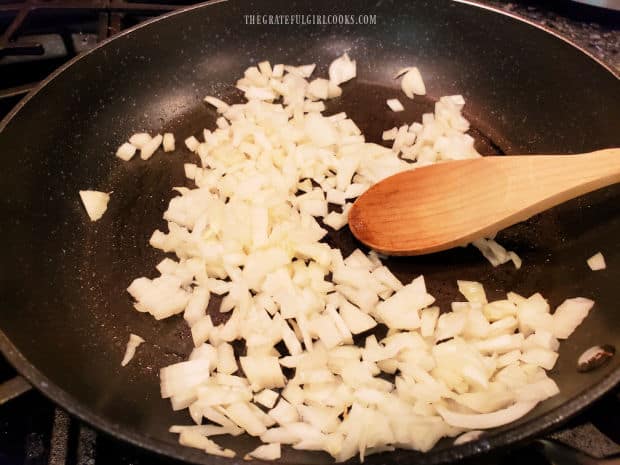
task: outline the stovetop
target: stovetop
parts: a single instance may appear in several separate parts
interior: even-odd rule
[[[148,18],[194,2],[179,0],[155,1],[111,0],[0,0],[0,119],[34,86],[71,57],[91,48],[100,41]],[[0,355],[0,465],[180,465],[175,461],[159,456],[96,431],[68,414],[29,386]],[[516,447],[472,460],[470,464],[535,465],[620,465],[620,386],[560,429],[546,436]],[[510,2],[495,0],[483,0],[478,2],[488,4],[525,17],[571,39],[620,73],[620,13],[597,9],[565,0],[522,0]]]

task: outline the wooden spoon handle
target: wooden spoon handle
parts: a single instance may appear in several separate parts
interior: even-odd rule
[[[357,200],[349,214],[349,224],[352,232],[359,240],[384,253],[400,255],[414,255],[434,252],[458,246],[489,235],[570,199],[620,181],[620,149],[614,148],[578,155],[554,155],[486,157],[442,163],[397,174],[373,186]]]
[[[500,229],[527,219],[536,214],[574,198],[620,181],[620,149],[614,148],[576,155],[508,156],[487,158],[494,169],[503,169],[500,177],[496,172],[493,183],[497,188],[497,192],[489,191],[488,196],[504,191],[505,199],[504,205],[511,214],[506,215],[499,211],[495,214],[506,217],[497,223],[490,232],[496,232]],[[500,186],[503,182],[505,187]]]

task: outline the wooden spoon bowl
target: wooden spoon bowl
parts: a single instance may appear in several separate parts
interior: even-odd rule
[[[579,155],[493,156],[434,164],[393,175],[379,182],[357,199],[349,213],[349,226],[356,238],[373,249],[389,255],[418,255],[436,252],[463,245],[480,238],[492,235],[500,230],[573,198],[620,181],[620,149],[612,148]]]

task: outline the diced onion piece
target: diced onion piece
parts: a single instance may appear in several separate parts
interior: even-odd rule
[[[116,157],[120,158],[121,160],[128,161],[135,155],[137,148],[130,143],[126,142],[127,143],[123,143],[117,150],[116,153]]]
[[[397,99],[388,99],[386,102],[389,108],[394,112],[399,112],[404,111],[404,107],[401,102]]]
[[[430,307],[421,311],[420,315],[421,321],[421,325],[420,332],[423,337],[429,337],[433,335],[440,311],[439,307]]]
[[[179,437],[179,441],[180,445],[201,449],[210,454],[230,458],[235,457],[235,452],[229,449],[224,449],[214,442],[196,431],[188,430],[182,430]]]
[[[457,282],[459,290],[468,301],[473,303],[486,304],[487,302],[487,298],[483,287],[480,283],[471,281],[467,281],[459,280]]]
[[[307,64],[309,65],[294,66],[290,66],[284,65],[284,69],[288,72],[299,76],[303,78],[307,78],[311,76],[317,64]]]
[[[145,341],[142,337],[134,334],[130,334],[125,353],[123,358],[121,362],[121,366],[125,366],[131,361],[135,354],[137,347]]]
[[[532,348],[524,351],[521,355],[520,360],[526,363],[539,366],[547,370],[551,370],[554,366],[556,362],[559,355],[558,353],[547,349],[541,348]]]
[[[329,80],[318,78],[312,81],[311,81],[308,87],[307,91],[310,96],[316,99],[324,100],[328,98],[329,94]]]
[[[245,430],[249,434],[253,436],[259,436],[266,431],[266,427],[251,408],[249,403],[237,402],[230,405],[224,409],[226,416],[232,420],[237,425]]]
[[[161,277],[151,280],[147,278],[139,278],[133,281],[127,290],[137,302],[142,311],[149,312],[157,319],[164,319],[183,311],[187,305],[189,298],[189,294],[181,288],[181,281],[176,277],[168,275],[162,275]]]
[[[324,217],[323,222],[328,226],[337,231],[343,228],[347,224],[348,220],[348,216],[345,212],[341,213],[331,212]]]
[[[376,326],[377,322],[372,317],[358,309],[358,308],[346,301],[343,301],[340,306],[340,315],[352,334],[359,334],[368,330]]]
[[[603,255],[600,251],[587,260],[587,263],[591,270],[595,271],[604,270],[606,267],[606,263]]]
[[[217,348],[218,357],[217,362],[217,370],[219,373],[230,374],[235,373],[238,369],[237,364],[234,353],[233,347],[225,342],[220,344]]]
[[[407,68],[402,77],[401,83],[401,87],[403,91],[408,98],[413,99],[415,94],[420,95],[426,95],[426,89],[420,72],[417,67],[411,67]]]
[[[269,389],[265,389],[254,396],[254,401],[268,408],[273,408],[279,396],[277,392]]]
[[[509,407],[491,413],[483,414],[469,414],[454,412],[440,405],[436,406],[437,411],[447,424],[457,428],[478,429],[486,429],[498,427],[513,422],[527,414],[537,405],[538,401],[521,401],[514,404]]]
[[[239,358],[241,366],[246,376],[250,382],[253,390],[256,391],[266,388],[273,388],[284,387],[285,383],[285,379],[278,361],[277,357],[271,356],[247,356]]]
[[[204,98],[205,102],[214,107],[218,110],[218,112],[222,113],[226,111],[230,108],[228,104],[221,100],[215,97],[211,96],[208,96]]]
[[[140,148],[140,157],[144,160],[148,160],[155,152],[159,148],[163,140],[163,136],[160,134],[158,134]]]
[[[186,178],[191,179],[195,179],[196,175],[196,170],[198,169],[197,165],[190,163],[185,163],[184,166],[184,171]]]
[[[532,383],[521,386],[516,389],[516,393],[518,401],[534,401],[539,402],[556,395],[560,392],[558,386],[552,379],[546,377]]]
[[[129,138],[129,143],[139,149],[140,149],[152,140],[151,136],[147,133],[136,133]]]
[[[350,59],[347,53],[344,53],[343,55],[332,62],[329,67],[329,79],[334,85],[339,85],[356,77],[356,61]]]
[[[205,314],[210,298],[209,290],[205,287],[196,287],[191,295],[184,313],[184,318],[191,327],[205,316]]]
[[[284,72],[284,65],[282,64],[277,64],[273,66],[272,75],[272,77],[276,78],[280,78],[283,76]]]
[[[398,133],[398,128],[393,128],[389,130],[385,130],[382,134],[382,140],[395,140]]]
[[[191,136],[184,140],[185,145],[190,151],[195,152],[196,152],[200,143],[196,137],[192,136]]]
[[[338,85],[331,81],[329,81],[328,90],[328,98],[330,99],[338,97],[342,95],[342,90]]]
[[[453,444],[455,445],[459,445],[476,440],[483,434],[483,431],[477,430],[473,430],[464,433],[460,435],[454,440]]]
[[[213,324],[210,317],[207,315],[196,320],[192,323],[191,330],[192,337],[195,347],[198,347],[209,339],[210,336],[213,329]]]
[[[433,304],[434,299],[431,295],[427,293],[423,277],[421,275],[409,284],[398,291],[387,300],[378,304],[374,313],[388,328],[412,330],[420,327],[419,310]]]
[[[247,460],[254,458],[260,460],[269,461],[276,460],[281,458],[281,448],[279,443],[271,443],[264,445],[260,446],[255,449],[247,454],[244,458]]]
[[[173,134],[168,132],[169,133],[164,133],[163,137],[163,141],[162,143],[164,152],[171,152],[175,150],[175,139]]]
[[[569,337],[585,318],[594,304],[592,300],[580,297],[565,300],[556,310],[553,315],[552,332],[557,339],[565,339]]]
[[[110,195],[104,192],[89,190],[81,190],[79,192],[81,200],[88,215],[91,221],[96,221],[101,218],[107,209],[108,203],[110,199]]]
[[[269,411],[269,415],[280,424],[283,425],[299,421],[299,415],[297,411],[288,401],[284,399],[280,399],[276,406]]]

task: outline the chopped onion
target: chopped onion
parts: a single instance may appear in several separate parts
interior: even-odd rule
[[[459,445],[476,440],[483,434],[483,431],[477,430],[473,430],[462,434],[455,439],[453,443],[455,445]]]
[[[339,85],[356,77],[356,61],[350,59],[347,53],[344,53],[343,55],[332,62],[329,67],[329,80],[335,85]]]
[[[191,136],[184,140],[185,145],[190,151],[195,152],[196,152],[200,143],[194,136]]]
[[[174,135],[171,133],[166,133],[163,135],[163,139],[162,143],[164,152],[171,152],[175,150],[175,142]]]
[[[248,101],[231,105],[211,95],[204,100],[217,111],[216,125],[201,132],[201,141],[191,135],[184,143],[197,159],[183,166],[186,177],[195,187],[177,186],[164,216],[168,229],[153,232],[149,244],[175,256],[157,264],[158,277],[134,279],[128,289],[137,311],[147,312],[160,319],[183,313],[195,345],[187,361],[164,367],[160,373],[162,397],[170,399],[173,410],[187,409],[194,424],[173,426],[182,444],[227,457],[234,453],[208,440],[210,435],[248,433],[267,443],[246,456],[271,461],[281,456],[280,443],[298,449],[327,451],[338,461],[401,447],[427,451],[444,436],[455,436],[465,429],[493,427],[517,419],[547,397],[557,394],[557,385],[544,373],[557,362],[559,338],[569,335],[587,314],[593,302],[583,299],[569,299],[553,313],[540,293],[526,298],[510,292],[505,300],[490,302],[481,283],[459,279],[457,286],[467,301],[452,303],[452,312],[441,313],[422,276],[404,283],[383,264],[378,253],[356,250],[346,257],[323,240],[329,234],[346,226],[352,201],[383,178],[405,170],[447,160],[479,157],[462,111],[465,101],[460,95],[442,97],[422,120],[386,130],[382,137],[393,142],[391,148],[367,142],[360,128],[344,112],[324,117],[325,100],[341,95],[340,85],[356,76],[356,63],[345,54],[330,65],[328,78],[309,79],[316,65],[288,66],[263,62],[248,68],[236,84]],[[474,243],[495,266],[512,260],[518,269],[520,258],[489,238]],[[129,141],[149,157],[162,142],[166,151],[171,143],[169,133],[152,139],[148,134],[136,135]],[[404,69],[402,86],[410,96],[426,92],[417,68]],[[226,314],[223,322],[208,310],[211,294],[222,296],[218,312]],[[380,322],[388,329],[382,338],[370,333]]]
[[[228,110],[230,108],[228,104],[217,98],[212,96],[208,96],[204,98],[205,102],[206,102],[214,107],[219,111],[217,112],[224,112]]]
[[[162,143],[164,137],[160,134],[158,134],[140,148],[140,157],[144,160],[148,160],[152,156]]]
[[[151,136],[147,133],[136,133],[129,138],[129,143],[139,149],[140,149],[151,141]]]
[[[279,396],[277,392],[269,389],[265,389],[259,393],[254,396],[254,401],[268,408],[273,408]]]
[[[79,193],[81,200],[91,221],[96,221],[101,218],[107,209],[107,206],[111,196],[107,193],[90,190],[81,190]]]
[[[559,339],[565,339],[569,337],[585,318],[594,304],[593,300],[579,297],[566,300],[558,307],[553,315],[552,332],[555,337]]]
[[[426,95],[426,89],[422,77],[418,68],[414,67],[410,67],[403,70],[397,74],[398,78],[402,73],[401,87],[403,91],[408,98],[413,99],[415,94],[420,95]]]
[[[130,143],[127,142],[123,144],[117,149],[116,156],[122,160],[127,161],[129,161],[135,155],[137,148]]]
[[[243,459],[249,460],[253,458],[260,460],[269,461],[276,460],[281,457],[281,448],[279,443],[271,443],[269,444],[260,446],[255,449],[247,454]]]
[[[587,260],[587,263],[591,270],[596,271],[603,270],[607,267],[606,266],[605,260],[603,255],[600,251]]]
[[[391,110],[395,112],[399,112],[404,111],[404,107],[401,102],[397,99],[388,99],[386,102],[388,106]]]
[[[460,428],[475,429],[479,430],[492,428],[504,425],[513,422],[527,414],[537,405],[538,401],[522,401],[516,403],[509,407],[492,413],[482,414],[468,414],[451,411],[442,406],[436,406],[437,411],[446,422],[449,425]]]
[[[121,366],[126,366],[133,358],[135,354],[137,347],[145,341],[142,337],[134,334],[130,334],[125,353],[123,358],[121,362]]]

